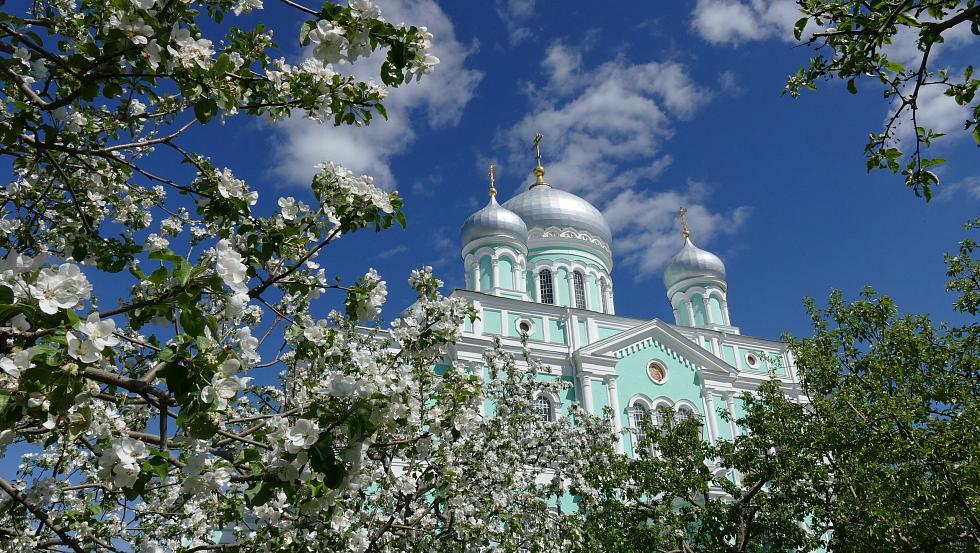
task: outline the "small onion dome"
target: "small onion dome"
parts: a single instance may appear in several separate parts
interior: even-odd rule
[[[577,195],[546,185],[537,185],[505,202],[504,207],[511,210],[522,218],[528,227],[544,229],[551,227],[564,228],[568,227],[587,232],[610,245],[612,240],[612,233],[602,213],[590,203]]]
[[[469,217],[464,223],[461,229],[461,238],[464,246],[474,240],[481,238],[497,237],[513,239],[525,244],[528,239],[528,229],[524,221],[515,213],[497,203],[495,196],[491,195],[490,200],[486,206]]]
[[[663,277],[665,286],[669,290],[675,285],[688,279],[697,278],[715,279],[724,282],[726,277],[725,266],[719,257],[712,253],[701,249],[695,246],[689,237],[685,237],[685,243],[681,251],[674,256],[665,269]]]

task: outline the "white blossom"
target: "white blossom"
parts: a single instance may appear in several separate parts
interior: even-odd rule
[[[140,461],[149,456],[149,450],[143,442],[129,437],[122,437],[107,448],[103,450],[99,458],[99,476],[104,480],[112,482],[116,487],[122,488],[131,487],[136,481],[140,472]]]
[[[296,420],[295,424],[286,431],[284,438],[286,451],[290,453],[295,453],[303,449],[307,449],[315,443],[319,436],[319,428],[316,422],[306,419],[301,418]]]
[[[33,297],[38,300],[40,309],[46,314],[53,314],[63,309],[70,309],[75,307],[84,300],[88,299],[91,291],[91,285],[75,263],[65,263],[54,269],[43,269],[39,274],[35,282],[30,287],[30,292]]]
[[[246,293],[248,290],[247,281],[248,283],[247,267],[242,261],[242,256],[232,246],[229,240],[223,239],[217,243],[216,250],[217,258],[216,263],[217,269],[217,273],[224,283],[237,293]]]
[[[100,319],[98,313],[92,312],[84,322],[79,323],[78,329],[90,339],[95,349],[99,351],[107,347],[113,347],[119,343],[119,339],[114,334],[116,327],[115,321],[111,319]]]

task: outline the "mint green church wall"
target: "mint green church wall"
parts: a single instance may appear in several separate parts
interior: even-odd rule
[[[589,252],[563,247],[560,250],[548,248],[531,248],[528,253],[529,261],[537,261],[541,260],[554,261],[578,261],[585,265],[594,265],[603,268],[607,270],[605,262],[595,255]]]
[[[730,345],[722,345],[722,357],[728,364],[732,366],[736,366],[736,359],[734,347]]]
[[[498,258],[498,270],[499,286],[508,289],[515,289],[516,287],[514,280],[514,266],[513,261],[510,257],[503,255]]]
[[[535,276],[531,271],[527,271],[525,275],[526,281],[526,287],[527,293],[531,301],[538,301],[536,294],[536,287]]]
[[[490,256],[482,256],[479,261],[480,283],[480,290],[484,291],[489,290],[492,286],[492,265]]]
[[[488,309],[484,309],[483,314],[484,332],[486,333],[499,335],[502,334],[502,327],[501,312],[498,310]]]
[[[709,295],[708,303],[708,307],[709,313],[711,320],[715,322],[720,324],[724,322],[722,317],[721,304],[718,298],[715,294]]]
[[[707,324],[707,316],[704,305],[703,296],[699,294],[694,294],[691,299],[694,315],[694,325],[702,325]]]
[[[726,440],[732,440],[733,438],[730,425],[728,421],[723,419],[718,412],[712,414],[716,420],[719,437]],[[727,411],[727,405],[723,395],[713,395],[713,401],[717,412],[718,411]]]
[[[600,417],[603,415],[605,408],[609,406],[608,397],[608,389],[604,381],[592,379],[591,384],[593,408],[596,415]]]
[[[614,328],[606,327],[598,324],[597,329],[598,339],[601,340],[618,334],[622,332],[622,330]]]
[[[679,324],[685,326],[693,326],[689,315],[688,306],[689,302],[685,300],[681,300],[678,307],[678,314]]]
[[[576,329],[576,343],[581,347],[589,344],[588,338],[588,334],[586,324],[584,320],[579,320]]]
[[[622,412],[616,414],[624,428],[632,427],[626,411],[631,401],[635,396],[642,395],[651,401],[661,397],[669,398],[675,407],[679,400],[688,400],[700,416],[704,416],[700,392],[700,384],[693,369],[667,352],[660,344],[654,342],[651,346],[631,353],[620,360],[616,366],[619,399]],[[647,374],[647,365],[652,359],[656,359],[665,365],[668,375],[666,382],[659,384],[654,383]],[[629,435],[626,439],[628,446],[627,453],[632,455],[635,436]]]
[[[566,335],[565,324],[563,321],[556,319],[548,319],[550,343],[566,344]]]
[[[589,303],[589,309],[596,311],[601,311],[602,309],[600,288],[597,280],[595,276],[590,274],[587,278],[588,295]]]
[[[568,271],[560,266],[554,274],[555,304],[562,306],[571,306],[571,302],[568,283]]]

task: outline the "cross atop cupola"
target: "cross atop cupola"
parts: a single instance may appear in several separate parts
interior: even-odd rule
[[[545,171],[542,163],[542,159],[540,145],[543,136],[540,132],[536,133],[532,143],[532,147],[535,153],[536,165],[534,169],[534,173],[536,178],[535,182],[532,186],[532,188],[539,185],[549,186],[544,180]]]

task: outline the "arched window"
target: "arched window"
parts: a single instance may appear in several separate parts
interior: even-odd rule
[[[587,309],[585,294],[584,277],[580,270],[573,271],[573,283],[575,307],[582,309]]]
[[[533,404],[535,411],[544,422],[554,422],[554,406],[549,398],[543,395],[539,395],[534,400]]]
[[[642,427],[642,421],[649,419],[649,411],[646,406],[640,403],[634,403],[629,409],[630,422],[635,432],[637,443],[646,438],[646,434]]]
[[[697,420],[697,416],[695,412],[688,406],[683,405],[678,408],[675,419],[678,424],[687,420]]]
[[[541,303],[548,304],[554,304],[554,291],[552,275],[551,271],[548,269],[543,269],[539,274],[540,289],[541,295]]]

